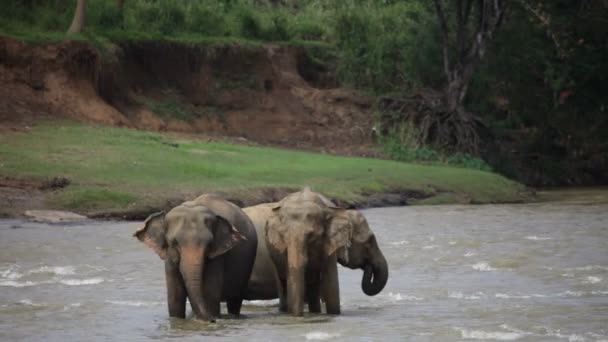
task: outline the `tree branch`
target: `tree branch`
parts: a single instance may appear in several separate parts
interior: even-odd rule
[[[434,2],[438,18],[440,29],[440,33],[442,41],[442,49],[443,57],[444,71],[449,83],[452,79],[451,68],[450,68],[448,48],[449,48],[448,37],[448,28],[447,23],[441,2],[443,0],[433,0]]]
[[[522,7],[536,17],[539,22],[541,27],[545,29],[547,35],[552,41],[558,54],[558,57],[562,59],[567,55],[567,51],[563,47],[555,32],[551,27],[550,22],[550,16],[544,13],[540,7],[535,8],[527,2],[522,0],[517,1],[522,5]]]

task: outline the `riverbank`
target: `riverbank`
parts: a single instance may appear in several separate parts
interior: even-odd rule
[[[495,174],[471,169],[413,164],[384,160],[338,156],[258,146],[245,139],[224,140],[180,134],[167,134],[62,121],[42,121],[20,131],[0,131],[0,215],[7,217],[19,217],[27,209],[50,209],[71,211],[91,217],[107,218],[140,219],[152,212],[168,208],[205,192],[216,192],[242,206],[275,201],[305,185],[309,185],[343,205],[359,208],[424,203],[493,203],[522,202],[531,199],[531,193],[522,185]]]

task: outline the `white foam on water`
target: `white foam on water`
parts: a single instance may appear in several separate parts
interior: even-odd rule
[[[19,279],[23,277],[23,274],[20,273],[14,270],[18,268],[18,266],[14,264],[11,264],[6,270],[0,271],[0,277],[3,278],[10,280],[14,280]]]
[[[492,267],[486,262],[479,262],[473,265],[472,266],[472,267],[474,270],[487,272],[496,270],[497,269]]]
[[[42,285],[53,284],[57,284],[57,283],[69,286],[92,285],[100,284],[106,280],[102,278],[90,278],[88,279],[58,279],[42,281],[22,281],[8,280],[0,281],[0,287],[13,287],[18,288],[35,286]]]
[[[42,281],[38,282],[30,281],[20,281],[10,280],[6,280],[4,281],[0,281],[0,286],[9,287],[21,288],[22,287],[29,287],[43,284],[47,284],[51,282],[47,281]]]
[[[58,281],[60,283],[64,285],[73,286],[90,285],[94,285],[99,284],[104,282],[105,280],[102,278],[96,277],[98,278],[80,279],[62,279]]]
[[[519,299],[542,298],[558,298],[577,297],[581,297],[590,294],[594,294],[594,292],[588,292],[588,293],[580,291],[572,291],[568,290],[562,292],[550,294],[512,294],[496,293],[495,296],[496,298],[505,299]]]
[[[45,306],[48,304],[42,303],[34,303],[32,300],[28,299],[22,299],[17,302],[17,304],[24,306],[41,307]]]
[[[11,307],[16,305],[21,306],[41,307],[47,306],[47,304],[45,303],[33,303],[33,301],[29,299],[22,299],[17,302],[9,304],[4,304],[0,305],[0,307],[4,308]]]
[[[121,300],[106,300],[105,302],[110,304],[126,306],[141,307],[146,307],[159,306],[163,304],[162,302],[143,301]]]
[[[529,236],[525,237],[525,239],[535,241],[542,241],[551,240],[554,238],[548,237],[541,237],[533,235],[534,236]]]
[[[583,266],[571,268],[564,269],[567,271],[596,271],[594,270],[608,271],[608,266],[598,265],[590,265],[586,266]]]
[[[588,276],[584,282],[585,283],[594,284],[602,282],[603,279],[600,277],[592,276]]]
[[[596,334],[598,333],[588,332],[589,336],[596,339],[596,342],[607,342],[608,340],[605,338],[608,338],[604,335]]]
[[[455,241],[450,241],[447,243],[451,246],[455,245],[458,243]]]
[[[505,330],[512,332],[515,332],[520,333],[525,335],[531,333],[525,332],[510,326],[506,324],[501,324],[500,327]]]
[[[486,340],[512,341],[524,337],[524,334],[516,332],[502,332],[498,331],[494,332],[489,332],[478,330],[469,330],[461,328],[454,328],[460,332],[463,339]]]
[[[608,295],[608,291],[591,291],[591,294],[594,295]]]
[[[74,308],[77,308],[81,306],[81,303],[70,303],[72,304],[64,305],[63,310],[64,312]]]
[[[398,246],[403,245],[409,245],[410,243],[410,242],[406,240],[402,240],[402,241],[395,242],[391,242],[390,245],[394,245]]]
[[[505,299],[528,299],[533,297],[529,295],[512,295],[500,293],[496,293],[495,296],[496,298]]]
[[[308,340],[327,340],[341,336],[341,334],[337,333],[330,333],[318,331],[316,332],[311,332],[304,335],[307,341]]]
[[[438,245],[426,245],[428,246],[423,246],[422,249],[424,250],[428,250],[435,249],[441,247]]]
[[[469,257],[476,256],[477,254],[477,253],[469,251],[467,251],[464,255],[464,257]]]
[[[75,274],[75,267],[73,266],[42,266],[28,271],[28,274],[51,273],[51,274],[60,275],[71,275]]]
[[[456,291],[454,292],[449,292],[448,295],[449,298],[458,299],[474,300],[481,299],[484,294],[480,292],[477,293],[477,295],[466,295],[461,292]]]
[[[564,334],[559,330],[554,330],[548,329],[546,334],[545,335],[545,336],[556,337],[562,339],[566,339],[570,342],[582,342],[587,340],[584,336],[575,334]]]
[[[495,296],[496,298],[505,299],[528,299],[533,297],[529,295],[512,295],[500,293],[496,293]]]
[[[389,292],[386,296],[393,301],[419,301],[424,300],[424,298],[411,295],[403,295],[400,293],[395,293]]]
[[[99,271],[107,271],[107,268],[103,267],[104,266],[99,266],[87,264],[85,266],[94,270]]]
[[[279,304],[279,299],[275,299],[271,300],[254,300],[246,301],[244,302],[248,305],[263,307],[266,307],[275,306]]]

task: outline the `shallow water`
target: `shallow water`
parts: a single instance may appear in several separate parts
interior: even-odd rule
[[[459,206],[427,206],[374,209],[363,211],[376,234],[390,266],[390,280],[381,295],[367,298],[359,289],[361,272],[340,268],[343,316],[314,315],[298,318],[277,314],[276,301],[246,303],[244,319],[222,319],[213,325],[191,320],[169,319],[166,310],[163,264],[153,252],[130,236],[139,224],[128,222],[94,222],[84,225],[49,225],[10,220],[0,220],[0,340],[54,341],[77,340],[91,341],[168,339],[178,337],[188,340],[206,340],[289,341],[321,340],[354,341],[516,340],[523,341],[608,341],[608,203],[575,202],[517,205]]]

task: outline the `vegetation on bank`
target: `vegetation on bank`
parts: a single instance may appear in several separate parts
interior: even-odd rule
[[[608,73],[608,21],[608,6],[603,1],[537,0],[507,0],[508,6],[468,86],[463,106],[482,121],[480,157],[495,170],[510,177],[534,184],[592,183],[606,181],[605,171],[608,165],[608,122],[605,118],[606,102],[603,77]],[[85,39],[101,47],[113,42],[137,40],[165,40],[191,44],[258,44],[265,42],[292,44],[306,47],[317,64],[334,72],[339,84],[366,90],[381,97],[407,98],[419,94],[425,95],[427,89],[443,90],[446,83],[442,53],[442,35],[434,3],[443,3],[448,38],[456,38],[458,27],[456,11],[464,1],[324,0],[125,0],[89,0],[85,28],[82,34],[72,35],[71,39]],[[63,40],[74,14],[75,1],[53,0],[0,0],[0,33],[31,41]],[[386,151],[396,159],[414,161],[432,158],[446,160],[455,152],[440,146],[422,146],[396,133],[402,129],[398,127],[392,131],[378,130],[385,133]],[[381,108],[379,117],[392,117],[391,127],[411,124],[404,113]],[[471,34],[477,21],[473,16],[463,31]],[[453,65],[458,52],[450,50]],[[396,141],[403,146],[394,149]],[[476,159],[466,155],[457,158]],[[470,5],[479,1],[465,1]]]
[[[522,201],[525,189],[522,185],[489,172],[462,168],[410,164],[385,160],[343,157],[263,147],[247,146],[207,141],[183,136],[166,135],[129,129],[105,127],[67,122],[46,122],[35,125],[29,132],[0,134],[0,175],[9,177],[46,179],[63,176],[71,181],[67,187],[51,192],[47,199],[49,207],[84,212],[137,210],[142,207],[159,208],[165,206],[167,200],[189,199],[203,192],[218,191],[238,199],[264,189],[297,189],[307,184],[333,198],[348,202],[356,202],[366,195],[374,193],[411,191],[435,198],[437,202],[468,202],[481,203]]]

